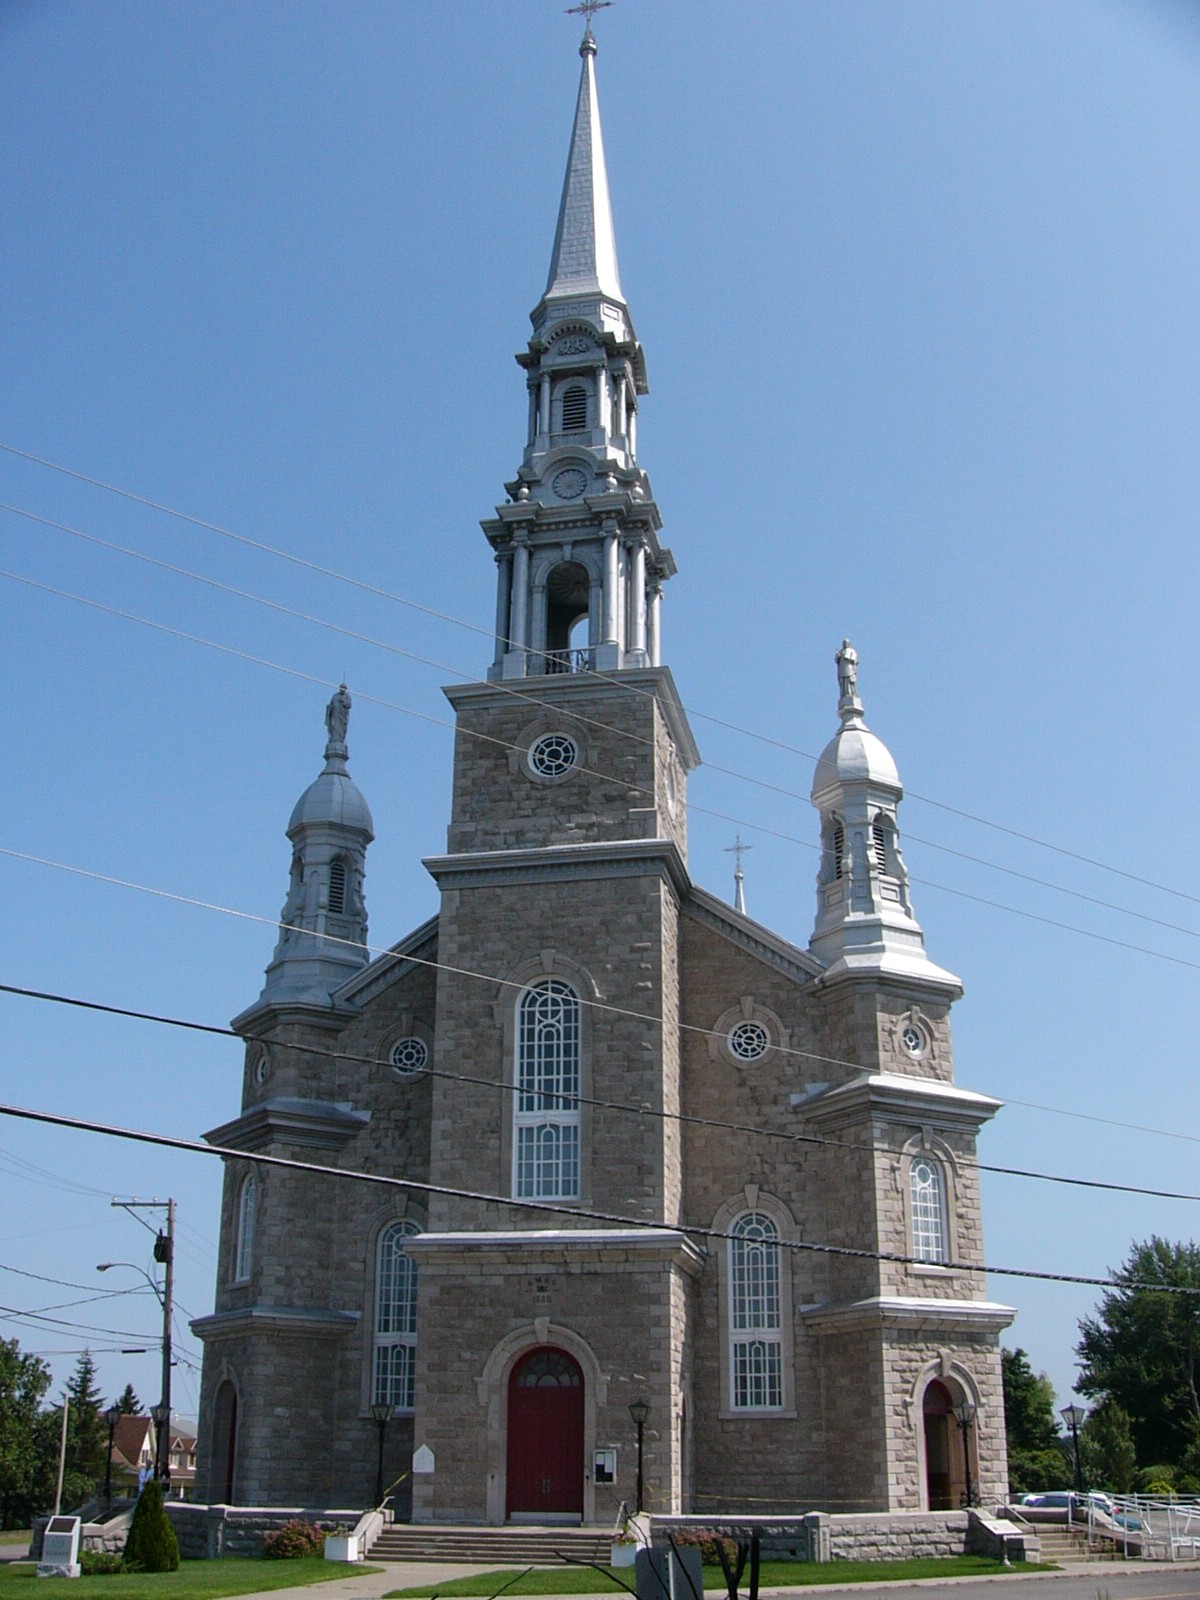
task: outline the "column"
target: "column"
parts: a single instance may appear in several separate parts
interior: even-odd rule
[[[658,577],[651,577],[649,585],[650,598],[647,647],[649,656],[649,664],[654,667],[661,666],[661,617],[662,583]]]
[[[636,461],[637,447],[637,413],[636,406],[630,408],[627,421],[628,435],[628,450],[631,460]]]
[[[550,669],[547,654],[547,608],[545,582],[541,581],[534,584],[532,589],[530,626],[531,634],[529,642],[531,660],[529,664],[529,670],[535,673],[545,673]]]
[[[639,538],[631,547],[631,573],[630,578],[632,639],[629,647],[644,659],[646,650],[646,551],[644,543]]]
[[[612,397],[609,371],[606,365],[601,365],[597,371],[598,415],[598,424],[607,435],[614,432],[612,413]]]
[[[529,573],[529,550],[526,534],[517,534],[514,543],[509,650],[523,652],[527,642]]]
[[[606,522],[604,544],[604,580],[602,642],[615,643],[618,638],[618,627],[619,557],[617,536],[611,524]]]
[[[543,373],[540,380],[538,433],[542,435],[548,435],[550,431],[551,385],[551,379],[549,373]]]
[[[495,629],[496,635],[494,664],[499,665],[505,652],[508,648],[509,613],[512,581],[512,563],[510,554],[506,552],[499,552],[494,556],[497,567],[497,596]]]
[[[528,406],[527,445],[533,445],[538,428],[538,414],[539,402],[538,387],[535,381],[531,379],[527,382],[528,398]]]
[[[623,436],[626,431],[626,405],[627,397],[624,376],[620,373],[617,380],[616,395],[616,416],[614,430],[616,434]]]

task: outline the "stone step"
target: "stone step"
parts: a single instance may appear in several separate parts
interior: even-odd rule
[[[369,1552],[369,1559],[450,1562],[498,1565],[565,1566],[564,1555],[578,1561],[607,1565],[611,1552],[610,1531],[572,1527],[480,1527],[395,1524],[384,1530]]]

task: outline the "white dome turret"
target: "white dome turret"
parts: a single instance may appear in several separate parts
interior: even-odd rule
[[[817,917],[810,949],[825,966],[824,983],[851,977],[893,977],[920,981],[956,995],[962,991],[958,978],[928,961],[922,931],[912,912],[908,876],[900,847],[897,813],[903,790],[896,765],[886,745],[866,727],[857,686],[858,657],[848,639],[837,653],[840,729],[819,757],[810,795],[821,816],[822,854],[817,886]]]

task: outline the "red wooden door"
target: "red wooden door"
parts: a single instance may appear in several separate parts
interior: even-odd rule
[[[584,1465],[584,1389],[581,1369],[571,1356],[548,1345],[529,1352],[515,1366],[509,1380],[507,1446],[507,1515],[561,1517],[582,1514]]]

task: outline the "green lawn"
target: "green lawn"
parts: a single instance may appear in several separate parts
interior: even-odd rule
[[[28,1528],[23,1530],[0,1530],[0,1544],[24,1543],[27,1547],[32,1533]]]
[[[177,1572],[37,1580],[34,1563],[16,1563],[0,1566],[0,1600],[21,1596],[31,1600],[61,1594],[75,1600],[139,1600],[143,1597],[170,1596],[172,1600],[210,1600],[294,1586],[322,1583],[336,1578],[381,1570],[376,1566],[330,1562],[316,1557],[293,1560],[270,1561],[261,1559],[224,1558],[210,1561],[184,1561]]]
[[[759,1587],[763,1589],[854,1582],[902,1581],[921,1578],[993,1575],[1006,1571],[1000,1562],[981,1557],[967,1556],[954,1558],[883,1561],[835,1561],[827,1563],[762,1562]],[[384,1600],[422,1600],[435,1594],[447,1600],[462,1597],[485,1600],[503,1587],[505,1599],[509,1596],[624,1593],[619,1584],[595,1568],[572,1567],[533,1570],[518,1579],[519,1569],[506,1569],[437,1584],[390,1591]],[[726,1592],[719,1567],[704,1567],[704,1590]],[[1028,1572],[1058,1570],[1052,1566],[1028,1563],[1011,1570]],[[622,1569],[622,1577],[632,1586],[632,1569]],[[748,1577],[745,1573],[738,1593],[747,1594]]]

